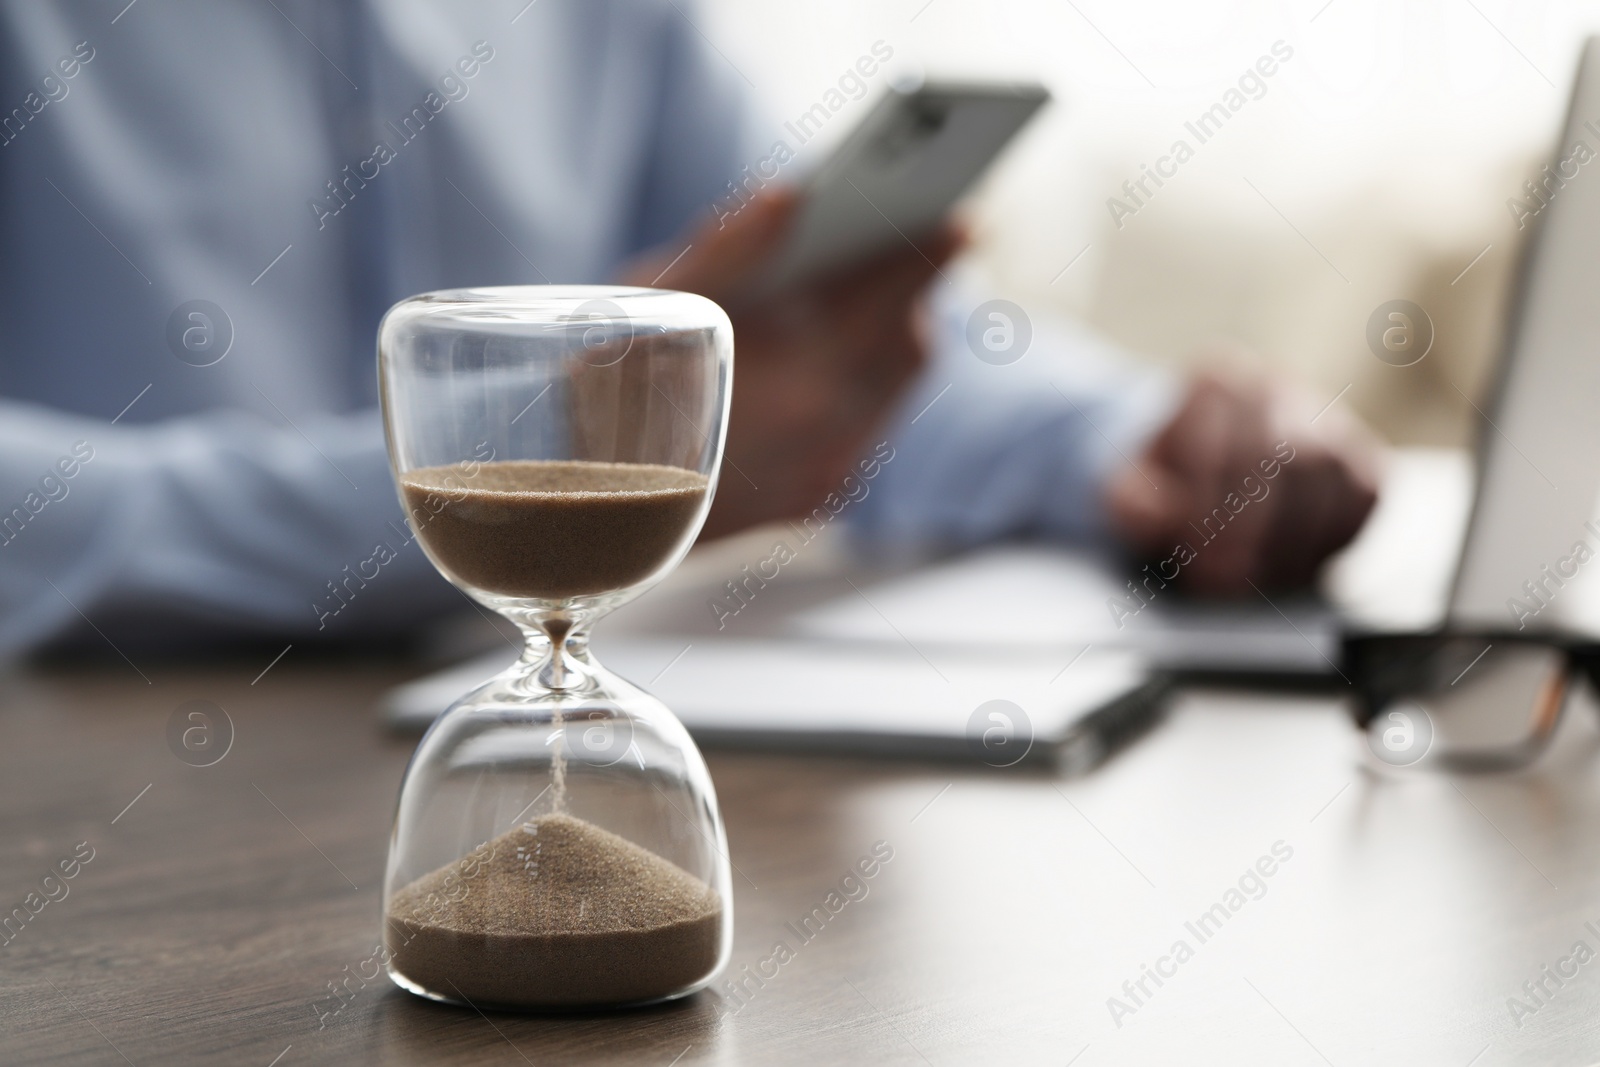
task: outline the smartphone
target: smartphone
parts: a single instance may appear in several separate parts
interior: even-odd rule
[[[931,233],[1022,127],[1051,98],[1047,89],[1036,83],[930,83],[888,92],[826,162],[801,185],[801,205],[792,235],[765,279],[772,288],[829,273]]]

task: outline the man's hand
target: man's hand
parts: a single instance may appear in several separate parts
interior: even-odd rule
[[[1133,551],[1164,562],[1185,542],[1195,556],[1181,567],[1179,581],[1192,592],[1211,595],[1253,594],[1250,587],[1296,587],[1308,584],[1325,558],[1353,539],[1376,501],[1378,451],[1368,431],[1335,406],[1321,413],[1300,395],[1279,384],[1263,385],[1215,373],[1194,378],[1175,415],[1141,455],[1111,478],[1105,498],[1113,526]]]
[[[897,400],[925,362],[927,349],[916,318],[918,295],[961,243],[953,227],[915,248],[909,243],[839,275],[780,292],[760,292],[751,283],[781,248],[799,204],[792,193],[765,190],[734,215],[708,221],[683,239],[625,268],[621,281],[695,292],[721,304],[734,324],[736,355],[733,401],[723,470],[704,536],[717,537],[766,521],[806,515],[848,475]]]

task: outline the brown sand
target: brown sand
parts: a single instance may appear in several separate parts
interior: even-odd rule
[[[534,819],[488,843],[488,858],[463,878],[460,863],[451,863],[394,892],[387,909],[392,967],[411,981],[444,997],[461,998],[481,1006],[556,1007],[615,1005],[655,999],[676,993],[706,977],[716,965],[720,951],[722,912],[718,894],[698,878],[635,843],[567,814],[549,814]]]
[[[599,594],[627,588],[649,576],[679,547],[706,495],[708,479],[695,471],[666,465],[577,461],[496,461],[483,464],[476,475],[467,480],[451,467],[424,467],[407,472],[400,480],[407,507],[419,537],[450,575],[471,586],[499,595],[553,599]]]

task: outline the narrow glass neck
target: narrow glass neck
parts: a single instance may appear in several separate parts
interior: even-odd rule
[[[588,618],[575,618],[569,615],[553,615],[540,618],[513,619],[525,637],[525,646],[519,665],[519,672],[529,693],[535,696],[542,691],[566,694],[583,692],[597,688],[596,672],[599,668],[588,652]]]

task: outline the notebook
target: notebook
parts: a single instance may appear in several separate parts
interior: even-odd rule
[[[763,639],[626,637],[608,640],[598,635],[594,654],[610,669],[659,697],[704,746],[965,760],[999,765],[1048,762],[1069,771],[1086,769],[1100,761],[1117,743],[1155,719],[1166,688],[1165,678],[1133,653],[1082,648],[1045,652],[923,653],[908,645],[850,645],[792,639]],[[392,729],[420,732],[456,699],[513,662],[517,652],[507,648],[395,688],[384,697],[381,710]]]

